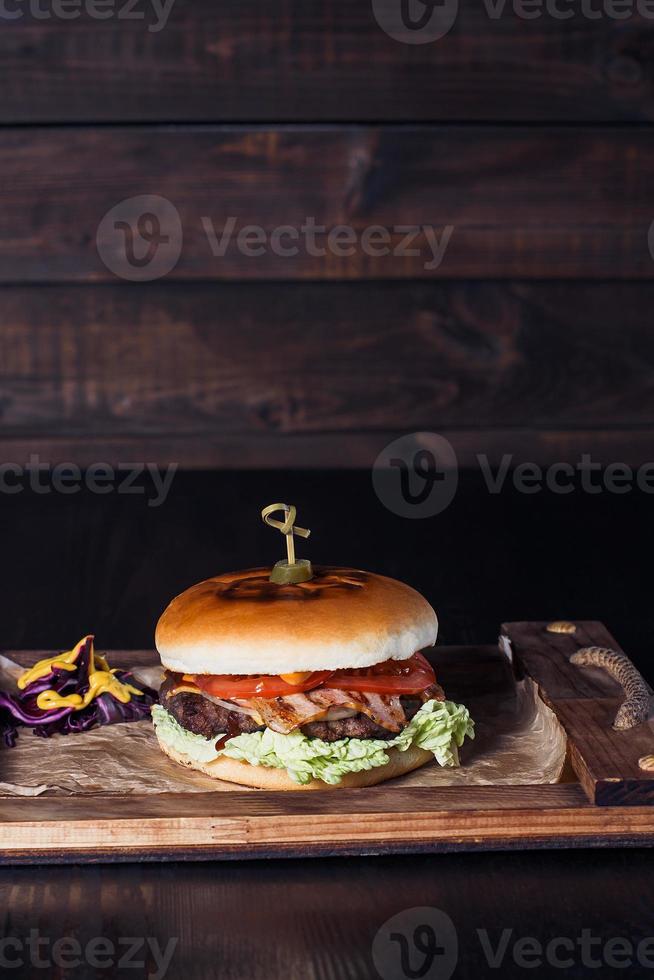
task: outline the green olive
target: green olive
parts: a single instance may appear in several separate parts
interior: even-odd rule
[[[313,574],[310,560],[305,559],[300,559],[293,564],[290,564],[285,560],[278,561],[274,566],[270,575],[270,581],[279,584],[296,584],[307,581],[313,578]]]

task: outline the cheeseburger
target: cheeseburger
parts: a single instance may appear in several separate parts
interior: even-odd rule
[[[166,673],[152,717],[161,748],[172,760],[214,778],[265,789],[287,790],[369,786],[396,777],[435,760],[442,766],[458,766],[458,750],[466,735],[473,737],[473,724],[466,708],[447,700],[423,651],[435,645],[438,623],[434,610],[422,596],[405,584],[377,574],[340,567],[313,567],[306,561],[296,562],[289,548],[289,561],[274,566],[223,574],[197,584],[174,599],[159,619],[155,641]],[[299,532],[290,522],[269,522],[287,534]]]

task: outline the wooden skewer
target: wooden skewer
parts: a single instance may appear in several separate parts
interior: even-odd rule
[[[294,542],[294,534],[307,539],[311,533],[309,529],[302,528],[294,525],[297,511],[295,506],[282,503],[276,503],[267,506],[262,510],[261,515],[265,523],[279,530],[285,536],[287,552],[287,565],[291,567],[297,565]],[[270,516],[281,509],[285,515],[285,520],[281,521]]]

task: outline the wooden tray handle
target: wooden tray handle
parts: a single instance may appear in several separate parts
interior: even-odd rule
[[[639,671],[625,654],[609,648],[590,646],[579,650],[571,656],[570,662],[579,667],[590,666],[603,668],[624,688],[625,700],[620,707],[612,725],[615,730],[628,730],[642,724],[648,719],[650,698],[649,688]]]

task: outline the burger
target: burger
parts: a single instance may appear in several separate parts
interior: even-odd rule
[[[161,749],[175,762],[219,780],[273,790],[312,790],[375,785],[435,761],[444,767],[459,765],[458,751],[466,736],[473,737],[473,725],[466,707],[448,701],[424,652],[436,642],[438,623],[433,607],[410,586],[381,575],[347,568],[314,566],[309,581],[273,581],[270,568],[259,568],[219,575],[195,585],[175,598],[160,617],[155,640],[166,673],[152,715]]]

